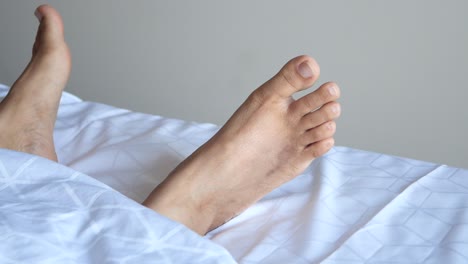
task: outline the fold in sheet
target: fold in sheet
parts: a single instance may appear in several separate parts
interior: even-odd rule
[[[182,263],[235,263],[227,251],[205,238],[201,237],[188,229],[127,198],[111,188],[88,176],[52,161],[23,153],[0,149],[0,240],[0,263]]]

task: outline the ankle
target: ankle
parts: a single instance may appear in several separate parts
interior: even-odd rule
[[[184,225],[202,236],[212,229],[213,222],[216,216],[216,209],[207,202],[198,201],[190,195],[190,189],[185,186],[183,188],[171,186],[165,182],[164,182],[154,190],[142,204],[161,214],[171,219]]]

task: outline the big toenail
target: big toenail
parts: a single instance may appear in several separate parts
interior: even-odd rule
[[[39,21],[40,22],[41,22],[43,15],[39,12],[40,11],[36,9],[34,13],[34,14],[37,18]]]
[[[337,95],[337,90],[335,86],[330,86],[329,88],[328,86],[328,90],[330,94],[330,95],[335,96]]]
[[[305,61],[299,65],[298,68],[298,73],[304,78],[309,78],[313,76],[313,72],[311,68],[307,62],[308,61]]]

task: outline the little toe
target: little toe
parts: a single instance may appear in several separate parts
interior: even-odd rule
[[[335,142],[333,138],[328,138],[314,143],[305,148],[303,158],[307,160],[312,160],[321,156],[322,156],[330,150],[333,146]]]
[[[296,101],[290,105],[290,108],[300,116],[303,116],[322,107],[326,103],[334,101],[338,99],[340,95],[340,91],[338,85],[333,82],[327,82],[319,87],[318,89],[304,96]]]
[[[266,94],[274,93],[284,98],[290,97],[297,92],[305,89],[313,85],[313,84],[318,78],[320,73],[320,69],[316,61],[312,58],[305,55],[294,58],[284,65],[282,69],[272,78],[260,87],[259,90]]]
[[[315,111],[309,113],[302,117],[301,121],[301,125],[303,130],[308,130],[312,128],[316,127],[328,121],[334,120],[340,116],[341,112],[341,107],[339,103],[335,101],[326,104],[319,109]]]
[[[331,137],[335,134],[336,130],[336,123],[333,121],[329,121],[325,123],[324,123],[319,126],[309,130],[305,132],[302,136],[301,141],[302,145],[307,146],[314,143],[318,142]]]

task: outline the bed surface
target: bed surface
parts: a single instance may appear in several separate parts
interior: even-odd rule
[[[29,212],[40,213],[45,207],[25,207],[25,203],[13,210],[22,198],[36,200],[37,196],[19,198],[11,197],[15,192],[32,190],[11,188],[11,172],[23,168],[19,177],[29,171],[35,175],[44,170],[43,180],[34,183],[41,191],[65,186],[50,183],[65,181],[73,191],[88,190],[80,195],[87,197],[103,192],[102,200],[97,199],[101,207],[111,203],[116,208],[130,208],[131,214],[122,209],[112,211],[112,221],[106,222],[104,213],[91,218],[99,224],[102,233],[111,232],[114,239],[118,241],[119,229],[112,228],[139,217],[156,222],[152,228],[166,239],[169,232],[176,243],[182,243],[178,248],[192,244],[213,253],[201,258],[200,262],[229,263],[229,254],[239,263],[468,263],[468,172],[462,169],[343,147],[335,147],[324,156],[315,160],[303,174],[272,192],[245,212],[203,238],[198,237],[184,227],[165,218],[138,204],[143,201],[155,186],[160,183],[173,168],[213,135],[219,129],[215,125],[190,122],[133,112],[97,103],[83,101],[65,92],[62,99],[56,124],[55,137],[57,152],[61,166],[33,156],[5,150],[0,151],[1,166],[0,197],[3,201],[0,221],[12,244],[0,246],[0,256],[15,250],[19,240],[16,233],[10,230],[18,223],[8,215]],[[84,259],[97,257],[118,262],[118,253],[126,242],[121,239],[117,246],[93,247],[94,256],[83,253]],[[155,259],[175,258],[185,256],[173,248],[164,258],[157,254],[146,258],[143,249],[134,248],[139,253],[139,263],[152,263]],[[125,236],[146,237],[149,229],[133,228],[126,223]],[[89,239],[89,233],[82,231],[71,234],[75,240]],[[38,251],[28,251],[28,245],[35,248],[32,237],[21,254],[40,255]],[[47,231],[27,229],[31,237]],[[8,87],[0,86],[0,97],[6,93]],[[61,238],[47,243],[62,242],[68,238]],[[56,211],[57,217],[70,211]],[[15,256],[10,256],[11,263],[16,263]],[[54,206],[51,201],[44,206]],[[57,233],[50,237],[56,239]]]

